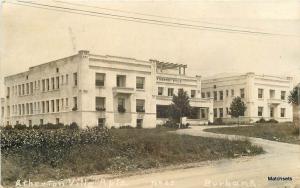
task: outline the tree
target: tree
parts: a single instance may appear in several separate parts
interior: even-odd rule
[[[247,108],[245,103],[244,103],[240,97],[235,97],[232,102],[230,106],[230,114],[233,118],[234,117],[238,118],[238,125],[239,123],[239,118],[240,116],[244,116],[244,114]]]
[[[294,87],[292,91],[290,91],[290,93],[288,97],[288,102],[295,105],[299,105],[299,101],[300,103],[299,98],[300,98],[298,92],[299,88],[298,87]]]
[[[185,91],[181,90],[179,90],[178,95],[173,95],[172,102],[172,103],[169,107],[169,116],[178,122],[179,120],[180,124],[181,126],[182,124],[182,117],[185,117],[190,115],[192,109],[189,102],[190,102],[190,99],[188,95]]]

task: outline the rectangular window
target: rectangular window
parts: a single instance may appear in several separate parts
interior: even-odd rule
[[[76,108],[76,111],[78,107],[77,106],[77,97],[73,97],[73,109],[75,110]]]
[[[206,94],[207,98],[210,98],[211,97],[210,92],[207,92]]]
[[[230,96],[229,95],[229,91],[227,89],[226,91],[226,97]]]
[[[202,119],[206,118],[206,109],[201,108],[201,117]]]
[[[105,111],[105,98],[103,97],[96,97],[95,100],[95,105],[96,111]]]
[[[136,89],[144,89],[145,79],[145,77],[136,77]]]
[[[29,126],[32,126],[32,120],[29,120],[28,122]]]
[[[158,87],[158,95],[161,96],[163,95],[163,89],[165,88],[161,87]]]
[[[75,87],[76,85],[77,87],[78,81],[78,80],[77,76],[78,78],[77,73],[73,73],[73,79],[74,83],[73,81]]]
[[[258,98],[261,99],[263,98],[263,94],[264,90],[262,89],[258,89]]]
[[[40,119],[40,125],[43,125],[44,124],[43,119]]]
[[[29,106],[30,110],[29,114],[33,114],[33,103],[30,103]]]
[[[54,100],[51,100],[51,112],[55,112],[55,107]]]
[[[33,82],[30,82],[30,94],[33,94]]]
[[[21,85],[18,85],[18,95],[21,96]]]
[[[245,98],[245,92],[243,91],[245,91],[243,87],[241,90],[240,88],[240,96],[241,98]]]
[[[145,100],[139,99],[137,99],[136,102],[136,112],[145,112]]]
[[[42,113],[45,113],[45,103],[46,102],[42,101]]]
[[[125,106],[125,99],[123,98],[118,98],[118,109],[123,108],[124,110]]]
[[[98,126],[103,128],[105,125],[105,118],[98,118]]]
[[[280,117],[285,117],[285,113],[286,109],[285,108],[281,108],[280,113]]]
[[[46,86],[48,92],[50,89],[50,83],[49,79],[46,79]]]
[[[272,88],[269,92],[270,96],[270,99],[274,99],[275,97],[275,90],[272,90]]]
[[[263,107],[258,107],[258,114],[259,118],[261,116],[263,116]]]
[[[64,99],[66,100],[66,106],[67,108],[69,104],[68,103],[68,98]]]
[[[234,89],[231,89],[231,95],[233,98],[234,94]]]
[[[45,86],[45,80],[43,78],[42,83],[42,91],[44,92],[46,87]]]
[[[217,91],[214,91],[214,100],[217,100]]]
[[[95,85],[98,86],[104,86],[105,80],[105,74],[103,73],[96,73],[95,78]]]
[[[64,82],[64,75],[62,75],[61,78],[61,83],[63,86]]]
[[[6,97],[9,98],[10,96],[10,88],[8,86],[6,92],[7,90],[7,94]]]
[[[66,74],[66,84],[68,84],[68,80],[69,80],[68,74]]]
[[[116,82],[117,86],[118,87],[126,87],[126,76],[124,75],[117,75],[116,81],[117,83]]]
[[[202,92],[201,94],[201,98],[205,98],[205,92]]]
[[[226,115],[229,115],[229,109],[230,108],[226,107]]]
[[[60,104],[59,106],[60,102],[59,104],[59,99],[56,99],[56,112],[59,112],[60,110]]]
[[[281,100],[285,100],[286,96],[286,91],[281,91]]]
[[[219,108],[219,117],[222,118],[223,116],[223,108]]]
[[[223,91],[219,91],[219,99],[222,100],[223,100]]]
[[[25,86],[26,85],[22,84],[22,95],[26,94],[25,93]]]
[[[143,119],[137,119],[136,124],[137,129],[138,128],[142,128],[143,126]]]
[[[173,96],[174,94],[174,88],[168,88],[168,96]]]
[[[46,101],[46,112],[49,113],[50,111],[50,106],[49,101]]]
[[[26,83],[26,93],[28,96],[29,92],[29,83]]]
[[[217,108],[215,108],[213,109],[214,117],[215,118],[217,118]]]
[[[59,122],[59,118],[56,118],[56,124],[57,124],[61,123]]]
[[[55,88],[55,81],[54,77],[51,78],[52,90],[56,89]]]
[[[56,79],[56,88],[59,89],[60,87],[60,83],[59,76],[57,76]]]
[[[195,98],[196,94],[196,90],[191,90],[191,98]],[[205,94],[205,93],[204,92],[204,94]]]

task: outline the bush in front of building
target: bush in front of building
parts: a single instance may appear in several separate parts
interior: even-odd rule
[[[262,118],[257,121],[255,122],[259,124],[262,123],[278,123],[278,121],[274,119],[266,120],[263,118]]]
[[[189,123],[183,124],[181,124],[177,122],[176,121],[171,119],[171,120],[166,121],[165,123],[156,125],[156,128],[162,128],[177,129],[185,129],[190,127],[190,124]]]

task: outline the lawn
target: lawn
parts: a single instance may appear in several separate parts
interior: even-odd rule
[[[272,123],[268,123],[264,124],[256,124],[253,126],[228,127],[218,128],[211,128],[204,130],[208,132],[219,133],[234,135],[239,135],[253,137],[261,138],[269,140],[283,142],[296,144],[300,144],[299,133],[299,128],[297,128],[290,123],[278,123],[270,124]]]
[[[56,180],[69,177],[108,173],[109,174],[129,172],[133,172],[146,169],[163,167],[169,165],[204,161],[209,160],[216,160],[224,158],[232,158],[243,155],[255,155],[263,152],[262,147],[254,146],[247,140],[241,141],[233,141],[222,139],[209,138],[172,134],[169,133],[170,129],[113,129],[69,130],[65,129],[49,130],[28,129],[24,130],[1,130],[2,169],[2,182],[5,184],[13,184],[17,179],[24,180],[39,181]]]

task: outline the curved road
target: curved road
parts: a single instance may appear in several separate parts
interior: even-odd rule
[[[300,188],[300,145],[291,144],[272,141],[256,138],[248,138],[252,143],[263,147],[266,152],[265,154],[249,157],[242,157],[234,159],[227,159],[216,161],[202,163],[203,165],[191,168],[170,170],[147,174],[130,176],[117,179],[113,179],[103,182],[95,182],[86,186],[90,188],[103,187],[115,188],[119,187],[126,188],[188,188],[223,187],[233,188],[238,187],[257,187],[261,188],[266,187],[287,187]],[[246,138],[241,136],[217,134],[202,131],[207,128],[213,128],[210,126],[200,126],[190,129],[186,129],[175,131],[179,134],[187,134],[197,136],[212,137],[234,139],[241,139]],[[292,181],[268,181],[268,176],[279,177],[291,177]]]

